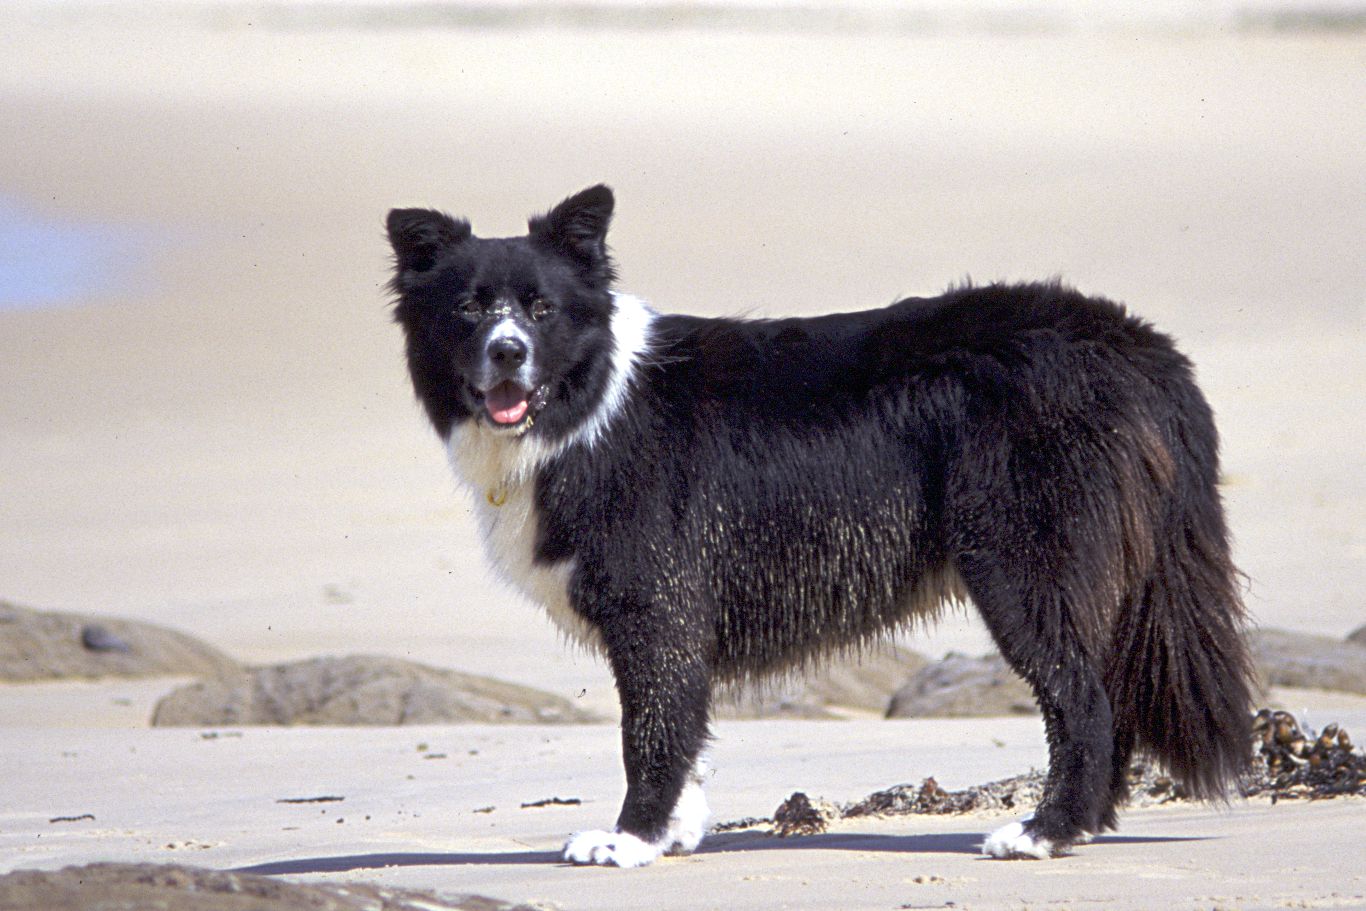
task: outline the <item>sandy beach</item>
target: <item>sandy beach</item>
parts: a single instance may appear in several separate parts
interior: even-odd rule
[[[412,727],[360,739],[348,730],[253,729],[208,740],[196,731],[147,731],[131,753],[123,734],[45,730],[28,732],[22,750],[6,740],[4,762],[45,766],[43,781],[22,778],[23,813],[8,812],[0,845],[8,867],[56,867],[95,859],[158,862],[254,871],[309,881],[367,880],[394,886],[438,888],[578,909],[613,909],[647,904],[664,909],[1107,907],[1111,908],[1353,908],[1366,903],[1366,882],[1345,844],[1328,844],[1360,830],[1361,801],[1164,807],[1130,811],[1121,830],[1057,862],[1001,864],[979,858],[980,839],[1006,817],[976,815],[847,821],[820,835],[781,839],[752,830],[713,835],[698,853],[636,870],[570,868],[555,861],[565,832],[598,825],[615,811],[620,787],[614,731],[604,726],[562,728]],[[1003,719],[986,726],[975,720],[924,722],[840,721],[840,737],[827,738],[817,722],[740,722],[720,724],[710,798],[718,821],[768,814],[794,789],[838,799],[861,797],[888,784],[887,775],[914,782],[931,773],[949,788],[1009,775],[1037,761],[1043,741],[1033,719]],[[582,800],[578,806],[521,807],[551,797]],[[344,799],[309,804],[279,801],[321,797]],[[49,822],[88,813],[95,819]],[[224,783],[224,766],[238,770]]]
[[[1366,42],[1360,33],[1137,29],[986,31],[284,27],[228,5],[211,15],[105,16],[88,25],[29,1],[0,10],[0,198],[50,225],[98,225],[121,241],[93,284],[46,305],[0,308],[0,597],[32,607],[144,619],[188,631],[249,664],[366,651],[536,685],[610,716],[616,703],[604,665],[562,643],[547,619],[491,580],[460,493],[407,385],[398,330],[389,322],[383,214],[394,205],[426,205],[469,216],[483,235],[520,233],[526,216],[595,181],[611,182],[619,199],[612,240],[624,287],[670,312],[771,315],[865,308],[960,281],[1058,277],[1125,302],[1179,339],[1220,419],[1229,517],[1256,622],[1340,638],[1366,621],[1366,258],[1360,98],[1366,97]],[[701,854],[632,873],[561,868],[550,853],[570,830],[609,823],[621,788],[614,727],[258,730],[216,739],[146,727],[149,706],[181,680],[0,686],[0,871],[119,859],[252,868],[296,878],[366,879],[582,908],[623,907],[644,889],[658,908],[1149,907],[1366,906],[1366,876],[1350,852],[1366,808],[1360,801],[1135,810],[1119,832],[1054,864],[979,862],[973,847],[999,820],[955,817],[870,822],[799,841],[727,833]],[[928,774],[962,787],[1044,764],[1043,735],[1034,721],[728,722],[720,726],[712,801],[717,820],[767,814],[794,789],[842,801]],[[927,654],[988,649],[986,633],[965,613],[904,640]],[[1366,734],[1366,701],[1302,690],[1291,707]],[[335,792],[346,802],[301,812],[275,799]],[[521,801],[580,796],[582,806],[521,811]],[[425,741],[451,758],[427,762],[415,747]]]

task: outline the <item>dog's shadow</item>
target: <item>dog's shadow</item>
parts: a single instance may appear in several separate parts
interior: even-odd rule
[[[839,850],[917,854],[956,854],[979,855],[984,836],[981,832],[896,835],[846,833],[827,833],[796,837],[780,838],[767,832],[749,831],[711,835],[695,854],[701,855],[770,850]],[[567,865],[558,851],[515,851],[511,852],[395,853],[360,854],[275,861],[237,868],[231,872],[271,875],[293,875],[313,873],[336,873],[388,867],[434,866]],[[1157,843],[1205,840],[1200,837],[1143,837],[1110,835],[1096,838],[1095,845]]]

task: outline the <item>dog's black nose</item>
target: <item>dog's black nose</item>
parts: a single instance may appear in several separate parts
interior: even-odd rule
[[[489,344],[488,353],[490,360],[495,366],[508,370],[514,370],[521,367],[525,363],[527,356],[527,345],[519,339],[505,336],[494,340]]]

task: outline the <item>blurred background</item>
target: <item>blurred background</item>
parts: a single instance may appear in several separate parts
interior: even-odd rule
[[[1227,501],[1251,608],[1258,621],[1340,637],[1363,622],[1366,575],[1366,4],[1344,2],[879,2],[408,2],[10,2],[0,14],[0,599],[36,607],[149,619],[187,630],[252,663],[358,650],[400,656],[613,701],[604,667],[562,645],[546,618],[491,581],[442,451],[413,400],[384,289],[390,261],[381,223],[390,206],[432,206],[470,217],[481,235],[519,234],[527,216],[598,180],[616,188],[619,206],[611,237],[625,288],[672,312],[763,316],[867,308],[964,280],[1060,278],[1123,302],[1174,335],[1193,359],[1223,427]],[[907,640],[927,652],[986,650],[986,634],[965,614]]]

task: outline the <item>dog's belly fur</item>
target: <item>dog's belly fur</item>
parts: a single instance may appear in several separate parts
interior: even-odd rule
[[[751,474],[730,461],[726,468],[702,465],[693,495],[695,519],[667,537],[675,573],[692,581],[691,591],[707,602],[705,613],[714,624],[717,680],[731,683],[759,674],[781,672],[830,652],[862,648],[910,623],[931,620],[948,600],[964,600],[963,586],[945,553],[937,505],[928,503],[919,487],[897,474],[906,459],[889,437],[873,436],[854,443],[825,440],[805,451],[793,446],[773,459],[783,466],[776,480],[761,470]],[[859,466],[849,474],[869,473],[868,483],[792,485],[792,479],[835,477],[832,465]],[[664,537],[663,527],[651,530]]]
[[[944,604],[966,602],[965,585],[938,545],[916,540],[925,523],[916,519],[915,497],[891,489],[876,501],[861,503],[774,503],[767,509],[720,491],[698,497],[696,532],[682,537],[660,538],[653,550],[660,575],[694,579],[709,576],[696,593],[712,603],[716,626],[718,683],[734,683],[757,673],[780,672],[827,652],[863,647],[909,623],[932,621]],[[474,492],[474,512],[489,561],[508,585],[542,608],[567,639],[594,653],[603,652],[602,632],[571,604],[569,589],[576,560],[537,561],[535,549],[540,514],[536,505],[535,479],[516,470],[512,461],[520,441],[492,434],[477,424],[463,424],[454,431],[448,444],[452,467]],[[717,565],[724,570],[708,574],[707,567]]]

